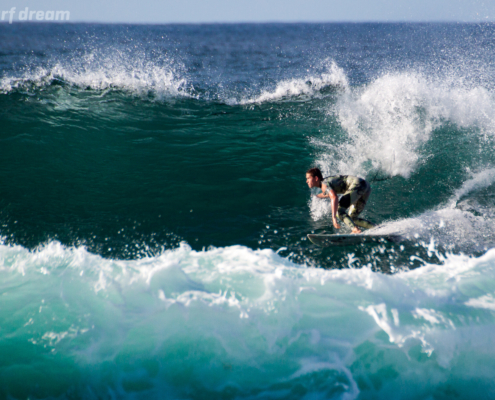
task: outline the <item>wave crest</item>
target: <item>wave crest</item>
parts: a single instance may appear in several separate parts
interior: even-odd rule
[[[330,89],[346,89],[348,86],[348,81],[343,69],[339,67],[333,60],[326,68],[326,71],[316,76],[312,75],[302,78],[285,79],[277,83],[275,88],[270,90],[265,90],[257,96],[241,100],[238,104],[255,104],[267,102],[273,102],[296,97],[305,96],[312,98],[317,97],[321,97],[323,92]]]
[[[462,79],[431,77],[427,77],[421,74],[404,72],[383,75],[364,87],[348,90],[340,96],[336,105],[331,107],[329,113],[336,116],[346,136],[344,140],[337,142],[325,139],[316,140],[313,142],[323,150],[319,162],[325,172],[329,174],[333,171],[366,175],[370,169],[380,170],[389,176],[401,175],[407,179],[422,162],[421,148],[430,139],[432,132],[447,122],[464,129],[472,128],[480,130],[483,134],[491,136],[495,135],[495,98],[488,89],[481,87],[467,87],[462,85]]]
[[[59,61],[50,66],[38,67],[33,70],[27,70],[20,77],[10,76],[3,77],[0,81],[0,92],[7,93],[14,91],[30,91],[58,84],[72,86],[82,89],[102,90],[115,89],[126,91],[141,96],[153,95],[158,98],[185,96],[191,97],[192,89],[182,71],[183,67],[172,60],[148,61],[135,57],[126,57],[117,52],[112,56],[99,56],[94,53],[85,54],[78,63]]]

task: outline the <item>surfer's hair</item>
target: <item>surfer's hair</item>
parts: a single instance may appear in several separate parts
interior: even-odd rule
[[[318,177],[318,178],[321,182],[323,179],[322,173],[321,172],[319,168],[314,167],[314,168],[309,169],[306,173],[311,175],[313,177]]]

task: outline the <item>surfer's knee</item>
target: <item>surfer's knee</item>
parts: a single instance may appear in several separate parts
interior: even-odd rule
[[[341,207],[339,207],[337,211],[336,216],[341,220],[348,216],[345,208]]]
[[[351,218],[357,216],[359,213],[358,209],[357,209],[355,204],[354,204],[350,206],[347,213]]]
[[[348,226],[352,228],[356,227],[355,226],[354,222],[352,219],[347,213],[345,208],[340,207],[337,211],[337,217],[342,221]]]

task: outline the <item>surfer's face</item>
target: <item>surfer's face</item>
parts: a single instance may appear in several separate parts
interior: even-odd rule
[[[312,175],[308,173],[306,175],[306,181],[308,185],[309,188],[318,187],[319,187],[319,182],[318,177]]]

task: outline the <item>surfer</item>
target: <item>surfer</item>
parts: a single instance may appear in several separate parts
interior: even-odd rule
[[[370,185],[366,180],[350,175],[339,175],[323,178],[321,171],[317,168],[311,168],[306,173],[306,181],[310,189],[316,187],[321,188],[322,192],[316,196],[322,198],[330,198],[331,202],[333,227],[340,230],[340,226],[336,218],[337,217],[352,229],[352,234],[361,233],[360,227],[367,229],[371,228],[375,226],[368,221],[357,217],[363,210],[370,195],[371,191]],[[338,201],[337,194],[343,195]]]

